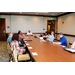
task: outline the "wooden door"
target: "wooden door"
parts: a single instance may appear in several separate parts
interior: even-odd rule
[[[51,31],[54,31],[54,36],[55,34],[55,20],[47,20],[47,28],[48,34],[51,34]]]
[[[5,23],[5,19],[4,18],[0,18],[0,41],[6,41],[6,36]]]

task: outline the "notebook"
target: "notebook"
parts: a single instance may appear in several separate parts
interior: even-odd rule
[[[32,47],[28,47],[28,49],[34,49]]]
[[[33,55],[39,55],[35,52],[32,52]]]
[[[75,53],[75,49],[69,48],[65,48],[63,49],[72,53]]]

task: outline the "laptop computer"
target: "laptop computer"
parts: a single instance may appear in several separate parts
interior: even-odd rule
[[[65,48],[63,49],[72,53],[75,53],[75,49],[69,48]]]

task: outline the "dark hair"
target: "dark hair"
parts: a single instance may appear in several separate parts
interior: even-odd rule
[[[63,35],[63,33],[59,33],[59,35]]]
[[[14,34],[12,38],[12,41],[16,40],[19,41],[19,35],[18,34]]]
[[[45,35],[45,33],[48,35],[48,32],[47,31],[43,34]]]
[[[20,30],[19,29],[18,34],[20,34]]]

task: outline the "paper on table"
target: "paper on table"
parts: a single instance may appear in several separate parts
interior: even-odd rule
[[[60,44],[60,42],[53,42],[53,44]]]
[[[42,40],[44,38],[42,37],[38,37]]]
[[[26,40],[25,42],[27,42]]]
[[[25,45],[30,45],[28,43]]]
[[[28,49],[32,49],[32,47],[28,47]]]
[[[65,47],[67,46],[63,46],[61,47]]]
[[[33,55],[39,55],[35,52],[32,52]]]
[[[43,42],[46,42],[44,39]]]

